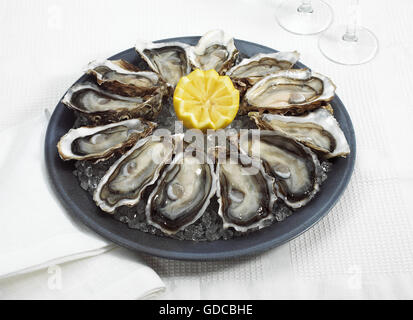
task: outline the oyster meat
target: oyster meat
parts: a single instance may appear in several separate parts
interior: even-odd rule
[[[318,108],[320,105],[333,99],[335,94],[335,86],[330,79],[320,74],[311,71],[307,69],[292,69],[288,70],[282,70],[265,77],[253,85],[245,94],[241,108],[245,111],[267,111],[271,113],[282,113],[280,114],[290,113],[295,114]]]
[[[93,199],[101,209],[107,212],[112,213],[117,207],[125,205],[130,206],[136,205],[141,199],[141,196],[146,187],[154,183],[158,178],[161,170],[167,162],[171,159],[175,143],[179,139],[183,138],[179,136],[161,137],[153,135],[140,140],[126,153],[115,162],[107,171],[100,181],[94,193]]]
[[[256,112],[250,112],[249,115],[256,123],[260,129],[279,131],[290,136],[309,147],[315,151],[323,155],[326,159],[340,156],[344,157],[350,153],[350,149],[345,136],[334,116],[324,108],[320,108],[301,116],[286,116],[275,114],[260,114]]]
[[[162,107],[162,95],[160,91],[155,91],[152,95],[140,97],[127,97],[111,93],[92,83],[88,82],[76,84],[69,89],[62,101],[66,106],[79,112],[86,116],[93,122],[97,124],[129,119],[141,117],[150,120],[154,119],[160,111]]]
[[[266,172],[270,175],[275,178],[275,188],[277,196],[281,198],[287,205],[293,208],[297,208],[301,207],[310,201],[319,190],[319,186],[321,179],[322,170],[316,155],[311,150],[292,138],[278,132],[262,130],[261,129],[259,139],[252,139],[248,133],[240,135],[239,145],[241,152],[248,155],[261,160]]]
[[[86,72],[87,73],[95,76],[97,83],[106,89],[117,94],[127,96],[142,96],[150,94],[166,84],[164,83],[157,73],[148,71],[142,71],[134,65],[124,60],[102,60],[104,61],[95,60],[88,64]]]
[[[63,104],[75,112],[76,121],[73,126],[56,144],[61,160],[76,160],[74,174],[85,192],[93,192],[93,200],[97,207],[133,229],[177,239],[197,241],[227,239],[260,229],[285,218],[314,199],[330,168],[329,158],[346,157],[351,151],[330,104],[335,95],[335,85],[329,78],[309,69],[296,69],[300,55],[297,51],[256,54],[250,57],[237,49],[234,38],[221,30],[212,30],[197,39],[196,45],[190,45],[178,40],[159,42],[136,41],[135,49],[140,67],[125,60],[96,60],[89,63],[81,80],[70,88],[62,99]],[[201,119],[218,118],[217,107],[231,105],[235,111],[226,117],[225,130],[207,131]],[[184,119],[188,110],[199,119],[186,123],[187,131],[174,120]],[[177,101],[174,90],[181,81],[188,81]],[[198,83],[209,90],[203,99],[199,98]],[[218,73],[226,86],[213,85]],[[211,108],[190,109],[200,101]],[[234,91],[231,97],[221,93],[225,86]],[[199,127],[205,130],[189,130],[189,127]],[[194,70],[194,77],[185,77]],[[186,133],[171,135],[170,131]],[[315,199],[314,204],[322,199]]]
[[[195,154],[190,151],[185,151],[177,154],[172,162],[166,169],[158,181],[157,185],[149,197],[146,209],[146,214],[148,222],[161,229],[164,233],[173,234],[198,220],[203,214],[216,190],[216,179],[213,166],[212,161],[207,161],[206,155],[198,150]]]
[[[281,70],[286,70],[291,68],[298,61],[300,54],[296,51],[291,52],[280,52],[265,54],[261,53],[257,54],[250,58],[243,59],[238,65],[236,65],[225,73],[235,82],[243,82],[245,86],[249,85],[251,86],[264,77]]]
[[[177,84],[180,78],[191,72],[191,69],[187,54],[190,46],[184,43],[178,42],[157,43],[141,41],[136,42],[135,49],[139,54],[147,63],[151,69],[161,75],[164,80],[173,87]]]
[[[140,139],[145,137],[150,134],[158,124],[137,118],[113,123],[107,125],[92,127],[80,127],[76,129],[70,129],[59,141],[57,146],[60,157],[64,160],[94,160],[98,159],[103,160],[108,158],[118,151],[123,150],[133,145]]]
[[[220,74],[224,74],[227,70],[233,66],[238,55],[238,51],[235,46],[233,38],[221,30],[211,30],[201,37],[196,46],[190,48],[189,55],[190,62],[193,68],[198,68],[202,70],[206,70],[215,69]]]
[[[224,161],[219,161],[216,170],[218,179],[217,194],[219,206],[218,214],[222,217],[224,228],[233,227],[235,230],[244,232],[250,229],[264,227],[266,221],[274,219],[272,212],[275,202],[277,198],[274,193],[273,188],[274,179],[266,174],[260,162],[253,159],[244,154],[236,153],[231,160],[230,154]]]

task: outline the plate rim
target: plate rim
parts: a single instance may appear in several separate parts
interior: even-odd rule
[[[50,143],[52,139],[52,128],[58,113],[58,107],[61,103],[62,97],[59,101],[48,123],[45,139],[44,153],[47,170],[49,178],[55,193],[69,214],[76,219],[78,219],[90,229],[106,239],[126,248],[136,251],[168,259],[197,261],[216,260],[258,254],[275,247],[279,246],[292,240],[310,229],[328,214],[342,196],[350,181],[354,170],[356,155],[356,138],[353,125],[349,114],[339,97],[336,94],[334,100],[341,106],[339,110],[343,113],[344,119],[349,130],[349,137],[347,137],[351,146],[351,153],[346,159],[348,163],[344,177],[336,186],[333,200],[323,204],[322,208],[308,218],[305,223],[299,225],[278,237],[269,239],[267,241],[259,242],[243,248],[226,251],[210,252],[199,252],[171,251],[154,247],[149,247],[121,236],[96,223],[92,218],[82,212],[82,210],[77,203],[72,201],[69,195],[64,188],[58,181],[58,173],[52,165],[53,159],[52,155],[54,150],[56,156],[57,152],[56,147]],[[241,43],[259,48],[267,52],[276,52],[276,50],[266,46],[245,40],[235,39],[235,43]],[[196,40],[201,36],[187,36],[162,39],[154,41],[155,42],[187,41]],[[182,240],[168,239],[175,242],[198,244],[201,246],[205,243],[218,243],[224,241],[234,241],[234,239],[196,242],[188,240]],[[125,54],[134,48],[132,47],[116,54],[107,59],[111,59],[119,55]],[[309,68],[299,61],[298,66]],[[130,229],[126,224],[125,227],[136,232],[144,232],[134,229]],[[151,235],[159,239],[167,239],[167,238]],[[241,238],[247,239],[250,235]]]

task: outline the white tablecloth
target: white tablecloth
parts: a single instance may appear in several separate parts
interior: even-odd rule
[[[383,1],[361,0],[362,24],[374,31],[379,40],[380,48],[377,57],[368,64],[352,67],[337,65],[326,60],[317,49],[317,36],[295,36],[281,29],[276,23],[273,16],[277,1],[262,0],[226,1],[219,0],[197,1],[102,1],[39,1],[0,1],[0,130],[19,123],[19,119],[37,116],[45,108],[53,108],[67,89],[80,75],[86,63],[96,58],[104,58],[133,46],[136,38],[155,39],[188,35],[200,35],[211,29],[220,28],[240,39],[248,40],[281,50],[298,50],[302,56],[301,61],[314,69],[331,77],[337,85],[337,92],[350,114],[356,131],[358,152],[355,172],[348,188],[334,209],[313,228],[288,244],[260,255],[217,262],[185,262],[171,261],[142,255],[143,259],[158,273],[167,285],[167,290],[159,298],[401,298],[413,298],[413,207],[411,199],[413,192],[412,146],[413,92],[411,85],[413,78],[413,2],[408,0]],[[335,11],[335,24],[345,21],[346,1],[329,1]],[[4,222],[4,213],[0,213]]]

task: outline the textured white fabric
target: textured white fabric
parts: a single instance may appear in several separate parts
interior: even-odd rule
[[[413,223],[412,218],[413,170],[411,164],[413,101],[412,81],[413,31],[411,19],[413,2],[408,0],[382,1],[360,0],[361,22],[378,36],[380,48],[377,57],[368,64],[352,67],[337,65],[325,59],[317,48],[317,36],[296,36],[285,31],[276,24],[273,16],[278,0],[138,1],[40,1],[0,1],[0,40],[2,44],[0,52],[0,65],[2,72],[0,91],[0,104],[2,111],[0,130],[18,123],[19,119],[31,117],[42,112],[44,107],[53,107],[66,90],[80,75],[84,65],[95,58],[106,57],[133,46],[136,38],[152,40],[187,35],[198,35],[215,28],[221,28],[238,38],[255,42],[281,50],[298,50],[302,55],[301,61],[315,70],[331,77],[337,85],[337,93],[343,101],[352,118],[356,133],[358,150],[356,168],[348,189],[333,210],[316,226],[288,244],[260,255],[217,262],[179,262],[144,256],[144,260],[160,275],[167,285],[163,298],[413,298]],[[344,22],[347,1],[327,0],[335,12],[334,24]]]
[[[146,299],[158,294],[165,289],[164,284],[154,271],[143,263],[139,256],[132,252],[122,248],[116,248],[108,252],[92,257],[56,265],[51,265],[46,269],[0,280],[0,299]]]

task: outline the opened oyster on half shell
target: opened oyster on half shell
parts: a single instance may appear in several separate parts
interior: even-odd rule
[[[112,93],[95,84],[89,82],[76,84],[69,89],[62,101],[66,106],[79,112],[88,118],[95,124],[99,124],[135,118],[141,117],[150,120],[154,119],[160,111],[162,107],[162,100],[163,96],[160,88],[148,96],[141,96],[127,97]]]
[[[190,62],[193,69],[197,68],[203,70],[215,69],[219,74],[223,74],[233,66],[238,55],[238,51],[235,46],[233,37],[232,37],[221,30],[212,30],[203,35],[198,42],[196,46],[190,48],[188,52]]]
[[[70,129],[59,141],[57,146],[60,157],[64,160],[104,160],[111,156],[116,152],[120,152],[136,143],[140,139],[145,137],[150,134],[157,125],[156,123],[137,118],[95,127],[81,127],[74,129]]]
[[[309,110],[315,109],[334,98],[336,87],[330,79],[320,74],[307,69],[291,69],[289,70],[282,70],[265,77],[253,85],[245,94],[241,107],[244,112],[249,111],[267,111],[271,113],[292,114],[299,114]]]
[[[164,137],[152,135],[140,140],[126,153],[115,162],[101,179],[94,193],[94,200],[99,207],[104,211],[111,213],[119,206],[131,206],[135,205],[141,200],[141,196],[146,187],[156,182],[163,167],[171,160],[175,146],[183,138],[180,136],[174,136]]]
[[[226,73],[232,80],[239,90],[243,93],[250,87],[263,78],[281,70],[287,70],[292,68],[299,58],[299,54],[296,50],[292,52],[280,52],[264,54],[260,53],[255,55],[250,58],[245,58],[238,64],[229,69]]]
[[[224,229],[231,227],[238,231],[245,232],[251,229],[259,229],[265,226],[267,221],[272,221],[274,218],[272,213],[275,202],[277,198],[273,189],[274,179],[270,176],[266,174],[260,162],[244,154],[234,153],[227,153],[224,159],[218,161],[216,169],[216,174],[218,178],[217,193],[219,208],[218,214],[222,217]]]
[[[239,147],[241,151],[249,156],[260,160],[265,168],[266,173],[275,178],[274,186],[277,196],[281,198],[286,204],[292,208],[298,208],[308,203],[315,195],[319,190],[319,185],[321,181],[321,176],[322,170],[318,159],[315,153],[294,139],[279,132],[271,131],[261,130],[258,139],[253,139],[253,135],[246,133],[241,134],[239,138]]]
[[[124,60],[120,59],[121,60],[95,60],[88,64],[86,71],[86,73],[93,75],[99,85],[115,94],[132,97],[149,95],[160,89],[163,91],[162,87],[166,85],[157,73],[149,71],[142,71],[134,65]]]
[[[191,67],[189,62],[187,53],[190,48],[190,46],[184,43],[178,42],[155,43],[144,41],[136,41],[135,49],[142,58],[146,61],[148,65],[153,71],[158,73],[167,83],[173,87],[175,87],[180,78],[191,72]]]
[[[157,227],[167,234],[173,234],[181,230],[187,226],[197,221],[203,214],[210,202],[211,197],[215,194],[216,188],[216,179],[212,162],[207,159],[207,155],[203,152],[199,150],[192,150],[188,149],[177,154],[172,162],[165,170],[152,193],[149,196],[146,208],[146,216],[149,223]]]
[[[345,157],[350,153],[350,149],[344,134],[335,118],[330,112],[323,108],[320,108],[300,116],[287,116],[275,114],[260,114],[257,112],[251,112],[248,114],[256,123],[259,128],[267,130],[273,130],[281,132],[292,137],[315,151],[320,153],[327,159],[339,156]]]

